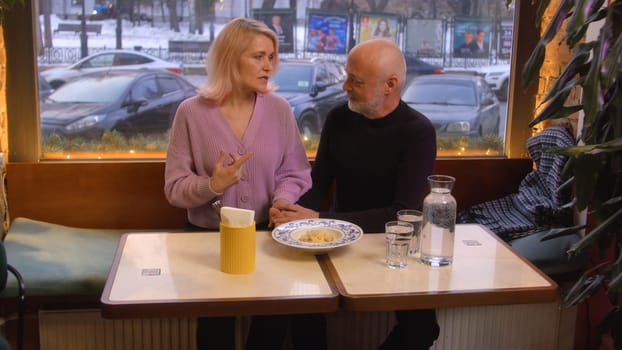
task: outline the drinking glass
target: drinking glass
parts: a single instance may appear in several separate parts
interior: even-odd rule
[[[410,243],[414,230],[413,225],[404,221],[390,221],[385,224],[386,257],[387,267],[399,269],[407,267],[408,253]]]
[[[413,256],[418,253],[419,249],[420,237],[422,218],[422,212],[418,210],[410,209],[405,209],[397,211],[397,221],[403,221],[408,222],[412,224],[414,230],[409,249],[409,255]]]

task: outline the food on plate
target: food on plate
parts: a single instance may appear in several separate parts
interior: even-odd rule
[[[338,235],[337,231],[331,229],[325,228],[314,228],[306,230],[302,234],[297,237],[298,240],[302,242],[315,243],[322,243],[331,242],[337,239]]]

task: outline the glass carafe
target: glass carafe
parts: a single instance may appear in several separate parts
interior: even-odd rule
[[[451,191],[455,182],[455,178],[450,176],[442,175],[430,175],[428,179],[430,186],[430,192],[425,198],[423,204],[423,217],[421,233],[420,252],[420,260],[425,264],[433,266],[443,266],[451,264],[453,260],[454,242],[456,214],[456,199],[451,195]]]

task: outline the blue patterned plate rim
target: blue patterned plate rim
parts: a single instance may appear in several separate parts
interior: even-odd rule
[[[272,232],[272,237],[278,242],[288,246],[317,251],[322,250],[327,250],[351,244],[357,241],[362,237],[363,231],[359,226],[346,221],[331,219],[303,219],[289,222],[278,226]],[[342,237],[333,241],[316,243],[308,242],[303,242],[295,238],[292,234],[296,231],[303,228],[319,228],[322,227],[335,229],[343,233]]]

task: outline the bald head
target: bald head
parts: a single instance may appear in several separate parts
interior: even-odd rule
[[[351,51],[348,57],[348,61],[353,63],[365,65],[369,74],[378,79],[384,80],[394,76],[398,83],[400,91],[405,81],[406,71],[406,65],[404,57],[400,49],[393,41],[386,39],[372,39],[356,45]]]
[[[385,39],[372,39],[355,46],[349,53],[346,65],[346,70],[348,77],[344,83],[343,88],[348,93],[348,105],[351,110],[361,114],[370,119],[382,118],[397,108],[401,99],[401,91],[404,85],[406,68],[404,56],[399,49],[392,41]]]

